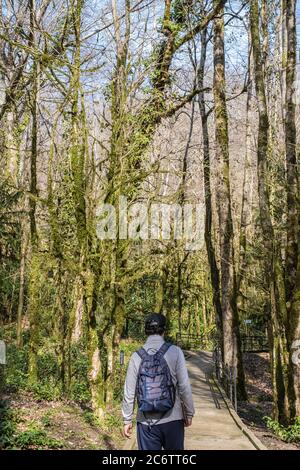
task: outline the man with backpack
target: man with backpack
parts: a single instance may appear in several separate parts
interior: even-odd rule
[[[143,347],[132,355],[128,367],[124,389],[124,396],[122,410],[124,422],[124,435],[129,438],[132,432],[132,421],[135,399],[137,399],[138,406],[137,419],[137,437],[139,450],[184,450],[184,427],[191,426],[194,413],[194,408],[191,389],[183,352],[179,347],[165,342],[163,337],[166,325],[166,319],[162,314],[153,313],[146,318],[145,329],[147,340]]]

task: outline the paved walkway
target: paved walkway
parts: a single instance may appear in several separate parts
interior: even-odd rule
[[[230,414],[222,397],[212,380],[209,380],[209,374],[213,366],[211,353],[207,352],[201,352],[199,353],[191,353],[187,359],[187,364],[192,387],[196,413],[194,417],[192,426],[186,429],[185,448],[191,450],[255,450],[255,448],[248,438],[237,425]]]

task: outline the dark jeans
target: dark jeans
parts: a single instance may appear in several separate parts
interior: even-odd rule
[[[166,423],[150,426],[139,423],[137,423],[137,434],[138,446],[139,450],[184,450],[184,423],[181,419],[177,421],[173,421]]]

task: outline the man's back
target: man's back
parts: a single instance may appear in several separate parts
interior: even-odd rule
[[[172,345],[164,352],[164,359],[167,364],[161,371],[169,380],[171,375],[175,390],[175,401],[172,393],[172,401],[173,407],[165,406],[166,411],[158,413],[149,412],[149,406],[141,408],[148,409],[148,413],[142,412],[139,408],[137,415],[137,434],[138,446],[140,450],[184,450],[184,426],[191,426],[194,408],[190,384],[183,353],[179,347]],[[146,358],[151,365],[149,371],[143,361],[140,379],[145,375],[147,383],[149,376],[154,377],[152,368],[155,358],[150,362],[148,355],[141,355],[134,353],[131,358],[128,367],[124,389],[124,395],[122,411],[124,420],[124,434],[129,438],[132,431],[132,420],[137,387],[137,383],[142,357]],[[148,338],[143,347],[149,355],[157,353],[165,342],[163,336],[166,329],[166,319],[162,314],[152,313],[145,319],[145,333]],[[150,391],[153,384],[146,384],[146,388],[142,388],[142,392],[146,392],[148,386]],[[158,364],[156,371],[161,368]],[[147,399],[142,403],[147,404]],[[150,407],[151,411],[156,407]],[[165,369],[168,365],[169,371]]]
[[[183,352],[178,346],[171,345],[165,354],[165,359],[169,367],[173,382],[176,388],[176,395],[174,407],[164,415],[158,414],[152,414],[150,419],[154,422],[159,419],[160,424],[172,421],[181,420],[186,416],[191,418],[194,414],[194,408],[191,390]],[[133,410],[136,387],[136,383],[141,362],[140,356],[135,352],[131,358],[128,368],[124,390],[123,413],[124,422],[131,422]],[[150,354],[155,354],[160,348],[164,342],[162,335],[150,335],[144,345],[144,349]],[[138,410],[137,417],[137,421],[145,424],[149,424],[149,417],[145,417],[145,415]]]

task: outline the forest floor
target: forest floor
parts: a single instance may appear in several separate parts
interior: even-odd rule
[[[278,438],[266,425],[264,417],[271,416],[272,410],[272,387],[270,369],[270,361],[268,353],[246,353],[244,356],[244,364],[249,402],[239,402],[238,409],[238,414],[245,423],[269,450],[300,450],[300,444],[287,443]]]
[[[29,449],[88,449],[92,450],[103,449],[111,450],[123,448],[124,440],[121,434],[121,428],[120,407],[107,413],[106,418],[100,421],[95,419],[90,409],[81,407],[74,402],[66,400],[45,400],[37,397],[29,392],[20,391],[7,394],[0,402],[0,448]],[[277,450],[300,450],[300,444],[286,443],[279,438],[267,427],[264,417],[271,416],[272,408],[272,397],[271,378],[269,368],[269,357],[267,353],[253,354],[247,353],[244,358],[245,369],[249,402],[239,402],[238,413],[245,423],[268,449]]]
[[[38,400],[29,393],[22,392],[4,397],[5,407],[1,407],[3,433],[0,439],[0,447],[4,444],[6,448],[21,449],[36,449],[97,450],[101,449],[112,450],[120,448],[124,440],[121,434],[121,428],[118,422],[118,418],[113,414],[107,415],[103,423],[97,422],[90,411],[84,410],[76,404],[68,401],[54,401]],[[5,434],[7,442],[1,443]]]

